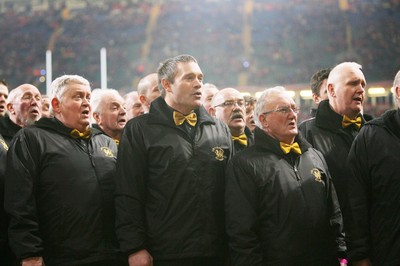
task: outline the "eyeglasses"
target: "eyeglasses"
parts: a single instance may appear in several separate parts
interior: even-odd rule
[[[234,101],[226,101],[218,105],[214,106],[214,108],[217,107],[225,107],[223,108],[227,107],[231,108],[232,107],[236,104],[237,106],[241,107],[241,108],[245,106],[245,101],[243,100],[238,100]]]
[[[289,114],[291,111],[297,114],[298,112],[299,114],[299,109],[298,107],[286,106],[285,107],[281,107],[274,110],[269,111],[262,113],[265,115],[275,112],[283,114]]]

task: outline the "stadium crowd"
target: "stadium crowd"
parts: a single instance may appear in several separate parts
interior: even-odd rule
[[[400,179],[397,169],[400,165],[400,88],[398,16],[399,1],[296,0],[282,1],[205,0],[200,6],[196,1],[175,0],[121,1],[85,1],[75,7],[67,0],[49,4],[40,10],[32,6],[20,11],[11,1],[1,6],[0,33],[6,36],[0,47],[3,64],[0,70],[0,263],[6,266],[252,266],[275,265],[347,266],[400,265]],[[368,82],[391,79],[393,85],[392,94],[384,99],[375,98],[373,103],[367,97]],[[43,94],[43,53],[47,48],[53,51],[53,77],[49,95]],[[99,51],[104,46],[108,52],[108,85],[113,88],[99,89],[100,72]],[[297,83],[308,83],[312,91],[312,101],[296,98],[284,87]],[[263,88],[258,97],[243,95],[238,89],[242,84]]]

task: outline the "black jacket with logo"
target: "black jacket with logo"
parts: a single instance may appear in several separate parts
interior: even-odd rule
[[[229,129],[225,124],[211,117],[202,106],[195,110],[198,118],[197,124],[190,133],[185,130],[186,122],[181,126],[175,126],[173,119],[173,110],[168,106],[163,98],[160,97],[151,103],[150,112],[129,121],[125,128],[119,147],[117,167],[116,200],[117,222],[117,233],[122,251],[130,254],[145,247],[156,260],[214,256],[221,256],[224,243],[224,212],[223,208],[225,167],[233,149]]]
[[[43,256],[46,265],[74,265],[119,258],[116,238],[114,231],[114,220],[115,214],[113,200],[117,147],[113,140],[93,128],[90,140],[74,139],[68,133],[72,130],[64,126],[61,122],[54,118],[43,118],[34,125],[21,129],[13,139],[8,152],[5,188],[5,209],[11,217],[9,231],[9,237],[10,245],[19,259],[36,256]]]
[[[342,233],[342,216],[333,185],[324,159],[321,153],[314,149],[305,141],[298,136],[296,140],[299,144],[302,151],[301,156],[291,153],[285,155],[280,148],[279,142],[268,135],[257,127],[255,131],[255,144],[234,156],[227,168],[225,206],[226,204],[226,224],[233,265],[259,266],[266,265],[319,265],[338,265],[338,256],[342,255],[345,250],[344,237]]]
[[[390,110],[379,118],[366,123],[353,143],[349,156],[349,166],[352,173],[348,182],[348,207],[344,213],[349,259],[355,261],[370,258],[373,265],[400,265],[400,138],[400,110]]]
[[[346,128],[342,128],[342,116],[333,111],[330,106],[328,100],[320,102],[315,118],[312,118],[303,122],[299,126],[299,130],[302,135],[312,146],[323,154],[329,168],[341,207],[343,209],[345,205],[346,185],[346,181],[349,175],[349,169],[346,165],[347,158],[353,141],[358,132],[352,125]]]

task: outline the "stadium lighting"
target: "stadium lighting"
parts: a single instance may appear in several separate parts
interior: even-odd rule
[[[368,95],[371,97],[385,97],[389,94],[388,93],[385,88],[381,87],[372,87],[368,89]]]
[[[294,98],[296,94],[296,92],[292,90],[287,90],[287,91],[292,98]]]
[[[312,99],[312,91],[308,89],[306,90],[302,90],[300,91],[300,95],[303,99],[307,100]]]

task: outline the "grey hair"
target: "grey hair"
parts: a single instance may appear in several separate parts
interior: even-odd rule
[[[158,78],[158,86],[161,93],[162,97],[165,97],[166,92],[161,82],[163,79],[167,79],[169,82],[174,83],[178,63],[185,63],[192,62],[197,63],[197,61],[193,56],[184,54],[185,55],[179,55],[175,57],[171,58],[168,59],[161,63],[157,70]]]
[[[397,103],[400,107],[400,99],[397,94],[396,91],[396,87],[400,87],[400,71],[398,71],[395,77],[393,82],[392,93],[394,94],[393,96],[396,100]]]
[[[59,77],[54,80],[53,81],[50,86],[51,91],[50,95],[50,99],[56,98],[61,101],[61,100],[64,95],[66,91],[67,86],[70,84],[81,84],[89,87],[90,89],[90,84],[88,80],[78,75],[64,75]],[[50,107],[50,112],[53,113],[53,110],[51,104]]]
[[[259,115],[267,111],[264,109],[266,105],[270,105],[272,102],[273,96],[279,95],[287,93],[288,94],[287,90],[284,87],[280,86],[276,86],[276,87],[269,88],[264,90],[261,95],[257,100],[256,105],[254,111],[254,118],[255,122],[258,127],[262,128],[262,126],[259,120]]]
[[[97,88],[92,91],[91,96],[90,104],[92,108],[92,113],[95,114],[93,113],[101,114],[103,111],[104,104],[104,100],[110,96],[120,97],[122,98],[118,91],[114,89],[101,89]],[[93,116],[91,119],[93,124],[94,123],[95,123]]]

